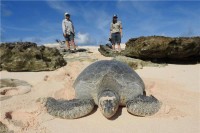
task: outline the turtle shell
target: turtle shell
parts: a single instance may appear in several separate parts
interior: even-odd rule
[[[98,96],[102,91],[106,90],[110,90],[118,94],[120,98],[120,105],[125,105],[128,99],[129,100],[133,99],[139,95],[142,95],[144,91],[144,84],[142,80],[136,72],[130,67],[126,64],[118,61],[110,60],[101,60],[103,61],[98,61],[90,65],[81,72],[75,81],[74,84],[76,98],[81,99],[94,99],[94,100],[97,105],[98,101]]]

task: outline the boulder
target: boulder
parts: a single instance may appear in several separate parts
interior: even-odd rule
[[[181,61],[188,61],[196,59],[200,59],[200,37],[183,37],[175,38],[159,36],[151,36],[147,37],[142,37],[130,39],[126,44],[125,50],[124,53],[125,56],[137,58],[146,60],[159,59],[157,60],[161,59]]]
[[[1,70],[14,71],[51,71],[59,68],[65,65],[66,65],[66,63],[62,56],[56,48],[51,48],[43,46],[37,46],[37,44],[36,43],[26,42],[18,42],[14,43],[1,43],[0,46],[0,59],[1,57],[0,64],[0,68]]]
[[[138,59],[131,58],[129,57],[121,56],[117,56],[112,59],[114,60],[120,61],[127,64],[135,70],[137,69],[141,69],[146,66],[149,67],[163,67],[167,65],[168,64],[160,64],[154,63],[150,61],[145,61]]]
[[[103,55],[107,57],[114,57],[120,55],[121,55],[122,52],[119,52],[112,50],[112,46],[105,44],[107,45],[100,45],[100,48],[98,48],[98,51]]]

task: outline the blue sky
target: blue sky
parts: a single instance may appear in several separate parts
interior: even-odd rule
[[[122,42],[127,42],[130,38],[134,37],[156,35],[161,35],[174,37],[187,36],[200,36],[200,1],[128,1],[124,1],[120,0],[118,1],[1,1],[1,42],[24,41],[32,41],[39,44],[52,43],[57,39],[64,40],[62,34],[61,23],[64,17],[64,12],[68,12],[71,14],[71,18],[74,24],[76,33],[76,43],[79,45],[96,45],[100,43],[107,43],[109,35],[109,29],[113,14],[117,14],[120,21],[122,21],[123,29],[123,37]]]

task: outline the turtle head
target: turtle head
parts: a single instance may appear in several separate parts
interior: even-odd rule
[[[115,93],[111,91],[103,91],[99,96],[98,100],[99,104],[98,103],[100,110],[105,117],[107,118],[111,118],[116,112],[119,106],[119,96]]]

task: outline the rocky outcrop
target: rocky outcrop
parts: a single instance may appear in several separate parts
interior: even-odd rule
[[[112,59],[119,61],[120,61],[127,64],[131,67],[135,69],[134,70],[138,69],[142,69],[142,68],[147,66],[148,67],[163,67],[167,65],[168,64],[160,64],[154,63],[150,61],[145,61],[138,59],[131,58],[129,57],[121,56],[117,56]]]
[[[122,54],[116,51],[112,50],[112,47],[108,45],[100,45],[100,48],[98,50],[101,54],[107,57],[114,57],[120,55]]]
[[[37,46],[37,44],[29,42],[17,42],[15,43],[1,43],[0,46],[0,59],[1,57],[0,64],[0,68],[1,70],[14,71],[51,71],[59,68],[65,65],[66,65],[66,63],[62,56],[56,48],[51,48],[43,46]]]
[[[168,60],[185,61],[196,60],[200,59],[200,37],[185,37],[175,38],[159,36],[151,36],[149,37],[142,37],[130,39],[126,44],[126,47],[124,53],[125,56],[148,60],[156,59],[157,60],[161,59]]]

